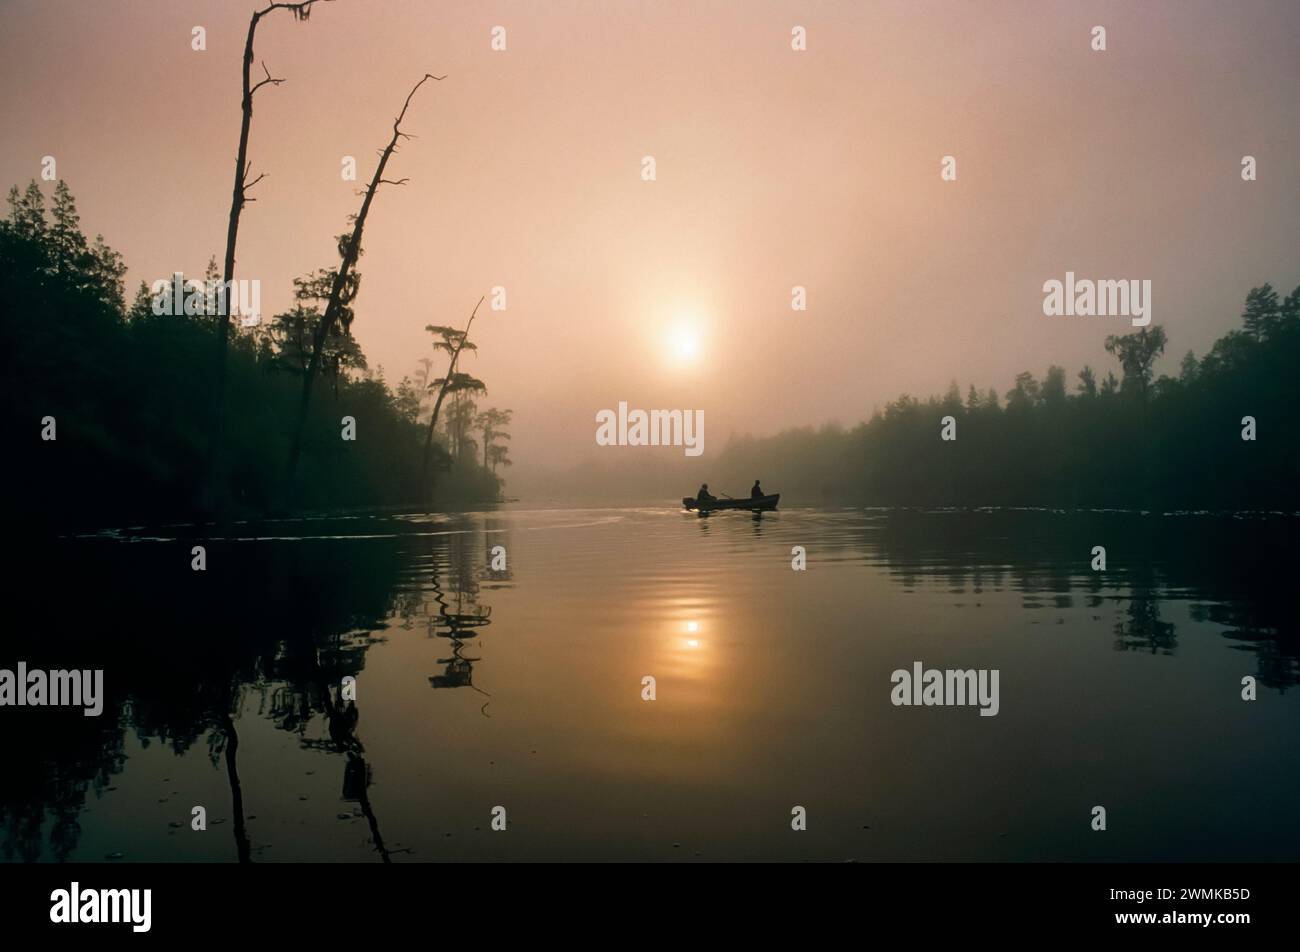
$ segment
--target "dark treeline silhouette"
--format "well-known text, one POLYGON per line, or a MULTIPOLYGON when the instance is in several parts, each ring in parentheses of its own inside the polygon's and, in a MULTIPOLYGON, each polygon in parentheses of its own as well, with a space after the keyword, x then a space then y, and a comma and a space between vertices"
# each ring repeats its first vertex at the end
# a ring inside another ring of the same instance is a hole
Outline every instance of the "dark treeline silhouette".
POLYGON ((920 400, 904 394, 857 427, 788 432, 769 439, 733 439, 717 463, 718 480, 739 485, 759 474, 788 501, 835 499, 878 505, 924 505, 1257 509, 1300 508, 1300 424, 1293 409, 1300 403, 1300 288, 1283 299, 1267 284, 1248 294, 1243 328, 1224 335, 1201 360, 1188 351, 1177 377, 1154 375, 1154 363, 1168 345, 1164 328, 1154 326, 1106 339, 1106 350, 1119 360, 1119 376, 1108 370, 1103 378, 1087 365, 1071 381, 1063 367, 1050 366, 1042 379, 1024 371, 1005 395, 969 387, 964 396, 954 381, 946 395, 920 400), (944 417, 952 417, 956 440, 941 440, 944 417), (1255 440, 1242 439, 1246 416, 1255 419, 1255 440))
MULTIPOLYGON (((65 182, 57 183, 50 208, 34 181, 23 193, 11 188, 8 219, 0 222, 0 355, 6 429, 22 449, 9 465, 15 490, 5 495, 12 518, 49 524, 93 524, 201 516, 215 374, 211 356, 222 324, 210 299, 204 313, 155 314, 154 298, 143 283, 129 305, 125 300, 123 259, 99 238, 91 244, 82 233, 74 200, 65 182), (41 439, 51 417, 54 440, 41 439)), ((421 414, 427 395, 407 378, 391 389, 380 371, 372 372, 344 321, 336 321, 320 353, 321 390, 305 422, 301 456, 291 498, 284 499, 285 468, 306 372, 336 271, 324 269, 295 281, 295 303, 291 309, 247 329, 231 322, 225 382, 221 483, 217 490, 234 514, 427 503, 435 479, 438 504, 498 499, 501 481, 492 472, 501 454, 448 453, 441 442, 433 445, 434 471, 425 476, 427 425, 421 414), (345 415, 356 419, 356 441, 341 438, 345 415)), ((205 276, 213 288, 219 280, 214 262, 205 276)))

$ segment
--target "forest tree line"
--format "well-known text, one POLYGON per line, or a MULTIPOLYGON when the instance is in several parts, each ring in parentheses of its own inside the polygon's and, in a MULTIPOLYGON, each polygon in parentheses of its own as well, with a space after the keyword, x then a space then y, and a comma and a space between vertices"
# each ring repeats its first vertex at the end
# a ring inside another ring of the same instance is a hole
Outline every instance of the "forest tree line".
MULTIPOLYGON (((98 237, 92 242, 83 235, 71 190, 60 180, 48 205, 39 185, 10 189, 8 218, 0 222, 0 343, 7 431, 23 448, 10 471, 15 490, 5 495, 14 518, 46 523, 96 525, 129 519, 200 518, 210 508, 200 497, 210 471, 210 422, 215 373, 212 355, 221 323, 229 326, 220 484, 216 488, 232 514, 254 516, 283 511, 428 504, 433 485, 437 504, 495 500, 502 484, 495 471, 510 463, 504 444, 510 412, 477 407, 487 385, 465 373, 446 382, 452 399, 434 440, 430 434, 431 403, 443 382, 431 358, 390 388, 381 369, 373 372, 351 332, 351 303, 361 276, 353 270, 337 321, 321 345, 319 392, 305 421, 301 459, 286 499, 285 459, 313 343, 337 270, 323 269, 295 280, 293 306, 248 328, 214 313, 155 314, 155 295, 143 282, 129 303, 125 295, 123 258, 98 237), (356 441, 341 439, 341 419, 348 415, 356 420, 356 441), (54 439, 44 438, 51 417, 54 439)), ((201 280, 208 289, 221 283, 214 260, 201 280)))
POLYGON ((1247 293, 1240 327, 1222 336, 1202 358, 1186 351, 1176 376, 1154 374, 1155 363, 1170 344, 1160 325, 1106 338, 1105 349, 1119 365, 1099 371, 1087 365, 1072 376, 1061 366, 1050 365, 1041 377, 1025 370, 1004 394, 953 383, 945 394, 919 399, 905 393, 857 426, 795 429, 769 438, 733 438, 710 469, 717 485, 743 487, 760 474, 768 491, 783 491, 786 505, 833 500, 872 505, 937 506, 1034 506, 1080 508, 1299 510, 1300 490, 1300 287, 1283 298, 1268 283, 1247 293), (952 417, 956 439, 941 439, 944 417, 952 417))

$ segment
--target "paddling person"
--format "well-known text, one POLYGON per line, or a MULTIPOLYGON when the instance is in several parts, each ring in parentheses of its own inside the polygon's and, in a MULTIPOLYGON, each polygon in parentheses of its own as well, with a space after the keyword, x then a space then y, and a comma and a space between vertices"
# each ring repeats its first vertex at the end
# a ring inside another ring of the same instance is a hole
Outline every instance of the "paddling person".
POLYGON ((751 490, 751 499, 757 499, 762 497, 765 495, 760 485, 760 482, 757 478, 751 490))
POLYGON ((708 502, 712 502, 717 499, 709 493, 707 483, 702 485, 697 494, 696 500, 697 504, 702 504, 708 502))

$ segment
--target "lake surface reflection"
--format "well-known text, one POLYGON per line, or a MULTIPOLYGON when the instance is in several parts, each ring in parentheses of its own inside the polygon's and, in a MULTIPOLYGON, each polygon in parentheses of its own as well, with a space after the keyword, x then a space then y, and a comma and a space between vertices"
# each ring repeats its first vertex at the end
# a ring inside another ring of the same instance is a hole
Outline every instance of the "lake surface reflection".
POLYGON ((310 519, 240 526, 212 539, 192 527, 138 529, 34 545, 6 584, 10 616, 0 667, 104 668, 107 702, 99 719, 64 709, 1 708, 7 751, 0 783, 0 856, 9 861, 863 860, 1295 860, 1300 844, 1294 793, 1300 774, 1300 650, 1289 545, 1297 519, 1010 511, 787 510, 758 519, 738 511, 702 518, 666 507, 592 510, 501 509, 487 513, 310 519), (975 707, 893 707, 890 674, 919 660, 928 667, 1000 670, 1000 713, 982 718, 975 707), (192 545, 207 546, 207 572, 190 570, 192 545), (1107 547, 1108 571, 1090 571, 1092 546, 1107 547), (190 830, 192 806, 207 808, 207 832, 190 830), (1108 831, 1090 830, 1090 810, 1106 806, 1108 831), (1242 701, 1242 677, 1258 678, 1258 701, 1242 701), (807 547, 807 571, 792 571, 792 546, 807 547), (806 833, 789 828, 796 804, 808 810, 806 833), (491 830, 493 807, 506 807, 508 831, 491 830), (656 700, 641 700, 644 676, 656 678, 656 700), (346 676, 356 677, 355 704, 338 690, 346 676), (504 547, 505 569, 491 568, 495 546, 504 547))

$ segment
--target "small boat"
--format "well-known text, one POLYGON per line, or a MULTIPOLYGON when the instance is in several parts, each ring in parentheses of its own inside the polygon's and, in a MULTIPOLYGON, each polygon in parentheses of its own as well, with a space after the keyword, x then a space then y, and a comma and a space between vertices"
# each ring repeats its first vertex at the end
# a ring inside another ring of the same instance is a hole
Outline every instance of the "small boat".
POLYGON ((722 510, 769 511, 776 510, 780 497, 779 493, 757 497, 733 499, 729 498, 721 498, 710 500, 702 505, 697 504, 697 499, 690 497, 683 497, 682 502, 685 509, 692 511, 708 512, 722 510))

